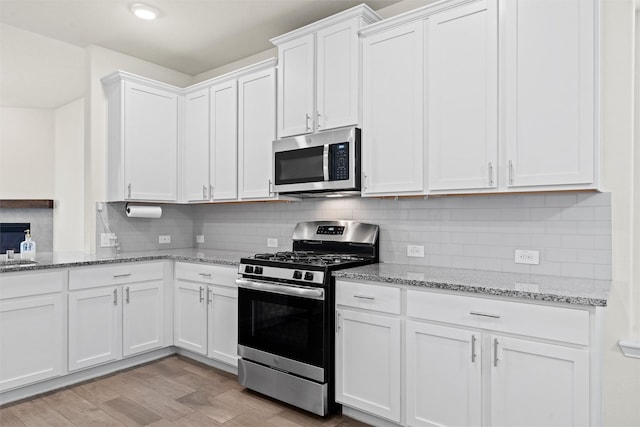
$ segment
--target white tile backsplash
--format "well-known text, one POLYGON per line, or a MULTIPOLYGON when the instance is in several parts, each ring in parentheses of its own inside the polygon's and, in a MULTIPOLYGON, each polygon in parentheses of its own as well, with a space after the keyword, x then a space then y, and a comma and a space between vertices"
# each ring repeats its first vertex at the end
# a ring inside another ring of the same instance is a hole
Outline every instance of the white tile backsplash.
POLYGON ((342 199, 306 199, 296 202, 245 203, 190 205, 164 205, 163 219, 139 222, 124 215, 124 203, 108 203, 114 233, 119 233, 124 251, 158 248, 157 234, 172 234, 172 247, 197 247, 245 251, 251 253, 273 251, 267 244, 267 238, 278 238, 280 250, 291 250, 291 234, 296 223, 309 220, 342 219, 370 222, 380 225, 380 259, 385 262, 481 269, 496 271, 548 274, 604 279, 611 278, 611 198, 609 193, 564 193, 496 195, 485 196, 384 199, 350 198, 342 199), (514 253, 517 248, 540 251, 540 265, 514 264, 514 253), (406 244, 424 245, 425 258, 407 258, 406 244), (205 244, 194 243, 197 234, 205 235, 205 244))

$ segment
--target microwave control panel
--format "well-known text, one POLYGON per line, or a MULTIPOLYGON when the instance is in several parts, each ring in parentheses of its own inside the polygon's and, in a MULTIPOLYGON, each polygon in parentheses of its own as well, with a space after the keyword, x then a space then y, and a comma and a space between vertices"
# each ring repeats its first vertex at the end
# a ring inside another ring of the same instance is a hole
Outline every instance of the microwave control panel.
POLYGON ((349 143, 343 143, 331 144, 329 147, 329 153, 331 161, 330 164, 330 172, 329 181, 349 180, 349 143))

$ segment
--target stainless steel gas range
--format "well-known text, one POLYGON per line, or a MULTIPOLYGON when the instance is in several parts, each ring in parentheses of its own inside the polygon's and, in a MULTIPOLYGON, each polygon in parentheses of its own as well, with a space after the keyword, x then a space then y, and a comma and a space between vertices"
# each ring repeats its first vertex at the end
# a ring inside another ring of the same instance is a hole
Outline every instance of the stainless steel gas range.
POLYGON ((293 251, 263 254, 241 259, 239 270, 241 277, 238 281, 238 352, 240 357, 238 371, 239 382, 246 387, 320 415, 325 415, 338 409, 334 399, 334 367, 335 283, 331 271, 374 263, 379 259, 378 226, 354 221, 316 221, 297 224, 293 234, 293 251))

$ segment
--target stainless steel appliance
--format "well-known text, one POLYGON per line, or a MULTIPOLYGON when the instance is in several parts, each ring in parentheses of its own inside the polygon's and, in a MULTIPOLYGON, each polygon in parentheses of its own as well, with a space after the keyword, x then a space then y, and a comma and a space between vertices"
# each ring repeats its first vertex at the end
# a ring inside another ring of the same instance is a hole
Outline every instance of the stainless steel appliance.
POLYGON ((330 272, 335 270, 373 263, 379 260, 378 225, 348 221, 317 221, 297 223, 293 235, 293 251, 257 255, 242 259, 239 267, 238 292, 238 352, 240 356, 238 370, 239 382, 246 387, 320 415, 335 411, 333 375, 334 371, 335 283, 330 272))
POLYGON ((336 192, 346 194, 360 194, 360 129, 353 127, 347 127, 309 135, 305 135, 273 141, 274 180, 274 191, 281 193, 305 193, 309 195, 328 192, 336 192))

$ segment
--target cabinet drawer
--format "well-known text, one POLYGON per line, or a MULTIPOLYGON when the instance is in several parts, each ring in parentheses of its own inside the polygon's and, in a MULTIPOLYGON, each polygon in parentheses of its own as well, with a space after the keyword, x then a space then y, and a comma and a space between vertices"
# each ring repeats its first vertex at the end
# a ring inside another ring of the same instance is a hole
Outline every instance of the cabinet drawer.
POLYGON ((407 293, 407 317, 448 323, 540 338, 585 345, 589 345, 589 312, 586 310, 507 301, 445 294, 423 291, 409 291, 407 293))
POLYGON ((341 281, 336 281, 336 303, 340 305, 360 308, 384 312, 394 314, 400 314, 401 310, 401 290, 398 288, 379 286, 364 283, 360 283, 341 281))
POLYGON ((158 280, 163 278, 163 264, 157 263, 125 263, 106 266, 72 269, 69 273, 69 290, 84 289, 111 285, 154 280, 158 280))
POLYGON ((209 284, 213 284, 231 287, 236 287, 235 281, 238 276, 237 267, 232 267, 191 263, 177 262, 175 268, 175 277, 179 279, 209 284))
POLYGON ((14 298, 42 294, 61 292, 63 289, 66 270, 60 270, 49 272, 31 272, 3 273, 0 277, 0 299, 14 298))

